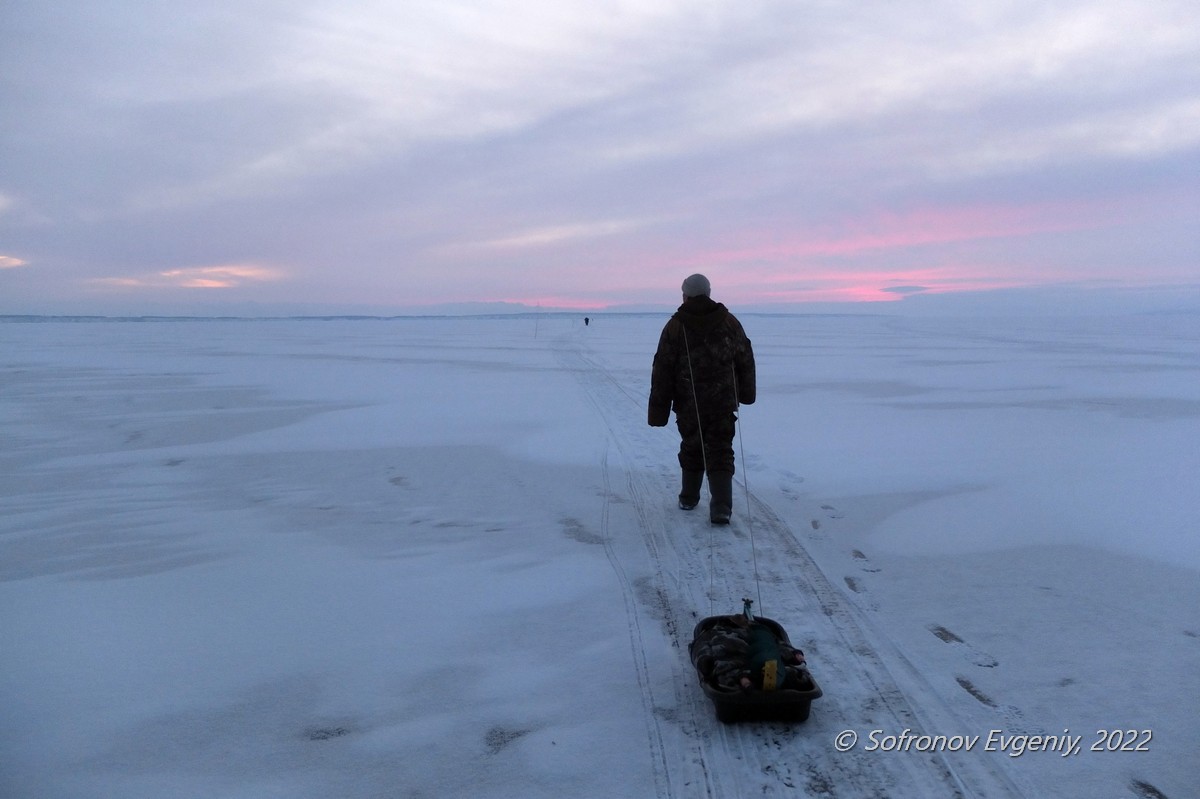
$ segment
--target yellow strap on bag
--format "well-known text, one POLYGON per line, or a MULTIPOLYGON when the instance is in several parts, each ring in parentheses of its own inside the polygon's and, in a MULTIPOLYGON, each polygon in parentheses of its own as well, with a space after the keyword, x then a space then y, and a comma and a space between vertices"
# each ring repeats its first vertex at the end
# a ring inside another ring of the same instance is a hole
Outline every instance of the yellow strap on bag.
POLYGON ((778 661, 773 659, 768 661, 762 666, 763 680, 762 689, 767 691, 776 690, 778 686, 778 661))

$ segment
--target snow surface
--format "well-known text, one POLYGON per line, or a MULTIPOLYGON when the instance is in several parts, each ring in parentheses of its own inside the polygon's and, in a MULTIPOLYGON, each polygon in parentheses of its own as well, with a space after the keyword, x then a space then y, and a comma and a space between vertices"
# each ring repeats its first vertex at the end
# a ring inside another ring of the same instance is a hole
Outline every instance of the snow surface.
POLYGON ((677 432, 644 424, 650 362, 664 315, 597 315, 586 328, 579 315, 367 320, 11 321, 0 325, 0 626, 0 795, 7 797, 727 797, 778 796, 1195 797, 1200 779, 1200 542, 1193 523, 1200 513, 1200 317, 1192 315, 1057 319, 742 315, 757 352, 760 402, 742 410, 734 525, 717 529, 675 506, 677 432), (700 617, 738 611, 743 595, 787 628, 824 692, 806 723, 719 724, 687 661, 686 646, 700 617), (1078 735, 1081 752, 988 750, 988 736, 1078 735), (910 735, 981 736, 971 751, 935 751, 910 735), (1103 729, 1137 732, 1102 742, 1146 751, 1090 751, 1103 729), (843 729, 860 736, 851 752, 834 748, 843 729))

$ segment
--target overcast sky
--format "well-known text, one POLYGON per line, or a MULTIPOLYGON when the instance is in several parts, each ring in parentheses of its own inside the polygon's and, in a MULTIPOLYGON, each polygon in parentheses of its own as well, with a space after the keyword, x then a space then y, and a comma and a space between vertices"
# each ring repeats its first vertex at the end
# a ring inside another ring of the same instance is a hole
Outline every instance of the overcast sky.
POLYGON ((730 304, 884 299, 1042 285, 1195 291, 1200 278, 1200 9, 1195 0, 785 2, 432 0, 208 0, 204 2, 4 0, 0 7, 0 313, 94 312, 253 303, 343 309, 502 301, 581 308, 677 302, 682 277, 699 270, 712 278, 715 297, 730 304))

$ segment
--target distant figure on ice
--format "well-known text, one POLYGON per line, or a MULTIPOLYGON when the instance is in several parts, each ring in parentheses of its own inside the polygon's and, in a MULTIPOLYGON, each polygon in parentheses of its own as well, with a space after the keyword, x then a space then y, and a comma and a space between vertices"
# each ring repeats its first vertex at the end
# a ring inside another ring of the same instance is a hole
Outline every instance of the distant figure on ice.
POLYGON ((666 426, 673 408, 681 440, 678 458, 683 473, 678 507, 689 511, 699 503, 703 478, 707 472, 710 494, 710 521, 714 524, 728 524, 732 513, 733 441, 739 404, 754 404, 756 397, 755 365, 751 344, 738 320, 723 304, 712 301, 710 282, 703 274, 693 274, 682 283, 683 303, 663 328, 653 363, 648 415, 650 426, 666 426))
POLYGON ((590 320, 589 317, 584 317, 585 327, 589 325, 590 324, 590 320))

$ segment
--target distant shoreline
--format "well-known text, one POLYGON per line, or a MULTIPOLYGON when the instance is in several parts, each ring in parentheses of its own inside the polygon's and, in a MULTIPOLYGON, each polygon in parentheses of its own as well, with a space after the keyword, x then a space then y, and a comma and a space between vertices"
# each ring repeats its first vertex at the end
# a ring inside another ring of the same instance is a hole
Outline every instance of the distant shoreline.
MULTIPOLYGON (((564 311, 444 314, 344 315, 244 316, 224 315, 203 316, 197 315, 72 315, 0 314, 0 323, 97 323, 182 322, 228 322, 343 321, 449 320, 464 319, 490 319, 494 320, 548 318, 612 318, 617 317, 664 318, 674 312, 674 308, 661 311, 573 312, 564 311)), ((739 311, 737 316, 786 318, 820 316, 825 317, 876 317, 890 314, 859 312, 773 312, 739 311)))

